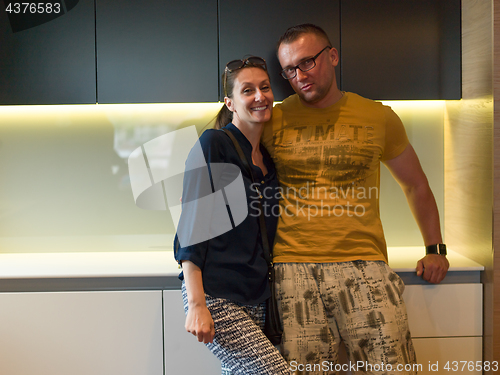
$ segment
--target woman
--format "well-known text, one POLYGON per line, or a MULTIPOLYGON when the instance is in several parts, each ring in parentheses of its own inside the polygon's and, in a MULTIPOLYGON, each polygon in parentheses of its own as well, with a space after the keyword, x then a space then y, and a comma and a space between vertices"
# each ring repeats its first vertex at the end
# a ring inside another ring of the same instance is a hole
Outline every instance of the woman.
MULTIPOLYGON (((269 243, 273 243, 278 219, 271 214, 272 210, 278 203, 278 185, 274 164, 264 147, 259 143, 265 121, 270 121, 274 99, 265 61, 257 56, 241 60, 234 60, 227 64, 223 75, 224 105, 217 117, 215 128, 205 131, 200 138, 201 147, 210 172, 214 163, 229 163, 238 166, 243 177, 249 214, 241 223, 229 231, 207 241, 176 249, 176 260, 182 265, 183 271, 181 275, 184 306, 187 314, 185 328, 207 346, 221 361, 223 374, 290 374, 287 363, 263 333, 265 302, 269 297, 268 264, 265 257, 260 234, 258 200, 260 199, 266 214, 265 219, 269 243), (244 153, 256 182, 252 183, 252 177, 246 168, 230 137, 221 129, 230 132, 236 139, 244 153)), ((184 183, 183 203, 186 191, 199 190, 199 179, 186 175, 184 183)), ((216 184, 211 173, 212 186, 216 184)))

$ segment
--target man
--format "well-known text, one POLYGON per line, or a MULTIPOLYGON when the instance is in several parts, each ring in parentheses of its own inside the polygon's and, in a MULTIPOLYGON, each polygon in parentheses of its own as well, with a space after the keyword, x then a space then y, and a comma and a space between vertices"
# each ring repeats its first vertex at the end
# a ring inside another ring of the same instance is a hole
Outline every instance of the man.
MULTIPOLYGON (((293 370, 304 370, 311 374, 333 373, 340 341, 344 341, 351 362, 362 361, 372 365, 385 366, 384 374, 401 374, 396 365, 414 364, 416 360, 411 341, 402 294, 404 286, 401 280, 387 265, 386 245, 379 214, 378 198, 380 161, 384 163, 401 186, 421 231, 428 255, 417 262, 417 274, 432 283, 442 282, 449 266, 442 243, 437 207, 425 175, 398 116, 388 107, 348 92, 341 92, 337 86, 335 72, 339 57, 324 31, 315 25, 305 24, 288 29, 278 42, 278 58, 283 69, 282 74, 290 83, 296 93, 275 107, 272 121, 264 130, 263 141, 275 161, 282 189, 281 214, 274 250, 278 299, 280 300, 284 326, 283 353, 293 370)), ((359 373, 370 373, 370 368, 358 368, 359 373)))

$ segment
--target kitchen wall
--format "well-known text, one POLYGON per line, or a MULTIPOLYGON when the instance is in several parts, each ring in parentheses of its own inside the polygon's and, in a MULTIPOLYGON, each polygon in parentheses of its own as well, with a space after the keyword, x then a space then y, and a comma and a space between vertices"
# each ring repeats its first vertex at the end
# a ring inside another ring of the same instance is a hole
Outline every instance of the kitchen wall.
MULTIPOLYGON (((493 171, 494 177, 494 216, 493 247, 500 248, 500 1, 495 0, 493 7, 493 22, 494 28, 493 37, 494 41, 493 52, 494 50, 493 59, 494 101, 494 167, 493 171)), ((490 277, 488 288, 489 297, 488 306, 489 310, 488 323, 488 328, 491 333, 488 338, 485 359, 496 358, 500 357, 500 325, 500 299, 495 297, 495 289, 497 296, 500 289, 500 251, 497 250, 494 254, 494 260, 489 272, 492 277, 490 277)))
POLYGON ((498 76, 500 28, 500 1, 462 0, 462 101, 447 103, 447 115, 445 123, 445 239, 452 249, 485 266, 482 276, 484 302, 483 333, 483 359, 487 361, 498 360, 500 353, 500 341, 498 333, 500 327, 498 291, 500 287, 500 262, 499 251, 494 252, 494 244, 499 239, 498 220, 499 207, 498 200, 498 144, 495 148, 493 142, 498 143, 498 113, 499 83, 498 76), (494 174, 497 184, 493 184, 494 174))
MULTIPOLYGON (((136 207, 131 189, 127 160, 133 150, 150 140, 177 129, 195 124, 198 132, 202 131, 216 114, 221 105, 217 103, 199 104, 76 105, 60 106, 4 106, 0 108, 0 252, 91 251, 96 249, 83 246, 82 238, 92 236, 169 235, 174 234, 174 225, 168 211, 150 211, 136 207)), ((400 101, 385 103, 392 106, 402 119, 410 139, 420 157, 443 216, 444 200, 444 124, 446 101, 400 101)), ((381 188, 381 212, 389 246, 422 245, 422 240, 402 192, 385 167, 382 167, 381 188)), ((121 251, 121 246, 109 246, 106 251, 121 251)), ((185 162, 173 156, 177 163, 185 162)))

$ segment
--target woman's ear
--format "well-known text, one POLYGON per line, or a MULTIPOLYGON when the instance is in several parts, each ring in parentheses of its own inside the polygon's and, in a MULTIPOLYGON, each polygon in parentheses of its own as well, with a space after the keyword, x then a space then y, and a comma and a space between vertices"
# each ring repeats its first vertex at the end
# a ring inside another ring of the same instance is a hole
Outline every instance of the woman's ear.
POLYGON ((232 99, 228 97, 225 97, 224 100, 225 104, 230 111, 233 112, 234 112, 234 104, 232 99))

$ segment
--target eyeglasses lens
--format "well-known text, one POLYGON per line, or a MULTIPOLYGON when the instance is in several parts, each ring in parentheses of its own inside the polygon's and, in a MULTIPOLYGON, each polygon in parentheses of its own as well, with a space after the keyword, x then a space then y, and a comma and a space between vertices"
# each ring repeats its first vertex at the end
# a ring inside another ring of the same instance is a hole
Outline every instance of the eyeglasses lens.
POLYGON ((256 65, 260 65, 267 69, 265 60, 259 57, 250 57, 247 59, 248 63, 250 63, 256 65))
POLYGON ((227 63, 226 67, 230 72, 241 68, 245 65, 245 62, 242 60, 234 60, 228 63, 227 63))

